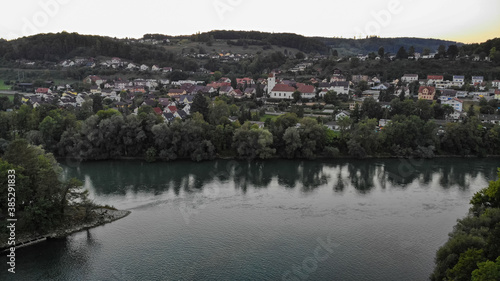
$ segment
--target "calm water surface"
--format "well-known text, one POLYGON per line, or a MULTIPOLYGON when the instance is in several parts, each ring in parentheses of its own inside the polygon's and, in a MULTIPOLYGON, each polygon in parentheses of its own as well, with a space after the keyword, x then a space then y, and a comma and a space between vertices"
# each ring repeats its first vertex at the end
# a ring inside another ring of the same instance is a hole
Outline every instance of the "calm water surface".
POLYGON ((64 166, 66 176, 82 179, 95 202, 133 211, 131 215, 114 223, 72 235, 66 239, 45 242, 18 250, 17 275, 7 275, 3 264, 0 280, 427 280, 432 270, 435 252, 445 241, 457 219, 463 217, 469 208, 468 203, 473 194, 495 179, 500 159, 445 159, 413 162, 395 160, 336 161, 280 161, 254 162, 218 161, 202 163, 181 162, 171 163, 103 162, 64 166))

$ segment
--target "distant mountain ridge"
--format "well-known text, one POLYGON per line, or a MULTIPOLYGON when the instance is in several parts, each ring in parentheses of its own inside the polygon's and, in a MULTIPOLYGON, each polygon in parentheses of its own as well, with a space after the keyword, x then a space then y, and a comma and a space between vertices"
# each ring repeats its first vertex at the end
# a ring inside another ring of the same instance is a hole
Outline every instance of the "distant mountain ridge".
POLYGON ((314 37, 314 39, 321 41, 330 48, 336 50, 341 54, 347 55, 354 54, 367 54, 372 52, 377 53, 380 47, 384 47, 385 52, 396 53, 400 47, 404 47, 407 51, 412 46, 414 47, 416 52, 422 52, 426 48, 433 52, 437 50, 440 45, 444 45, 447 49, 451 45, 463 46, 463 43, 445 40, 437 39, 416 38, 408 37, 388 38, 372 37, 364 39, 331 38, 319 37, 314 37))
MULTIPOLYGON (((147 34, 142 38, 160 40, 173 39, 188 40, 194 42, 203 43, 209 46, 212 41, 227 41, 227 45, 244 46, 253 45, 269 49, 276 46, 294 49, 307 53, 316 53, 330 56, 335 50, 341 56, 348 56, 373 52, 377 53, 380 47, 384 47, 385 52, 396 53, 401 46, 408 50, 412 45, 416 52, 422 52, 425 47, 434 53, 440 45, 448 46, 456 44, 464 55, 480 54, 489 55, 492 48, 500 49, 500 38, 492 39, 480 44, 463 44, 450 41, 435 39, 409 38, 383 38, 375 37, 364 39, 353 39, 314 37, 310 37, 289 33, 270 33, 254 31, 230 31, 222 30, 183 36, 172 36, 157 34, 147 34)), ((136 39, 119 39, 94 35, 82 35, 75 33, 63 32, 59 33, 39 34, 8 41, 0 39, 0 60, 8 61, 21 60, 39 60, 56 62, 65 59, 73 58, 77 56, 88 57, 106 56, 110 57, 115 56, 141 63, 149 63, 182 64, 178 55, 172 50, 158 45, 142 44, 136 39)))

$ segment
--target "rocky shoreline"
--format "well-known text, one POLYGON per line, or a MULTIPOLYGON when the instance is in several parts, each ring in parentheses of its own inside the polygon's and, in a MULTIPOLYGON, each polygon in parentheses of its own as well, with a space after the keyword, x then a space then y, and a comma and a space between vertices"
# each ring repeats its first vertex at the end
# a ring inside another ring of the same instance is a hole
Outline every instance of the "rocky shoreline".
MULTIPOLYGON (((91 221, 79 224, 69 225, 53 230, 49 231, 48 233, 42 234, 21 235, 17 237, 16 242, 16 249, 22 247, 27 246, 50 239, 58 239, 63 238, 72 234, 78 232, 96 227, 110 223, 128 216, 132 212, 121 210, 114 210, 102 208, 97 209, 93 210, 94 214, 93 218, 91 221)), ((2 241, 0 245, 0 251, 3 251, 9 248, 6 242, 2 241)))

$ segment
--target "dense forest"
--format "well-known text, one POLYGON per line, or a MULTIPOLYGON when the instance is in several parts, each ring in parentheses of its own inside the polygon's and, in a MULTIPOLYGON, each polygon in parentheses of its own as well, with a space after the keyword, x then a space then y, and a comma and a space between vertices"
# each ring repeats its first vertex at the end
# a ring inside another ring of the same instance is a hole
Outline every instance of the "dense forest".
POLYGON ((396 53, 401 46, 408 50, 413 46, 416 52, 422 53, 424 49, 428 49, 434 51, 438 49, 441 44, 447 47, 454 44, 462 47, 463 44, 450 41, 435 39, 411 38, 406 37, 396 38, 386 38, 374 37, 353 39, 345 38, 335 38, 315 37, 315 38, 331 48, 339 50, 344 50, 345 53, 356 54, 367 54, 372 52, 377 53, 380 47, 384 47, 386 52, 396 53))
POLYGON ((444 280, 454 280, 493 281, 500 280, 500 170, 499 168, 498 180, 490 182, 488 187, 475 194, 471 202, 471 206, 468 216, 458 221, 447 243, 439 249, 436 255, 436 268, 431 276, 431 280, 439 281, 444 280))
MULTIPOLYGON (((9 41, 0 40, 0 57, 7 61, 22 59, 54 62, 79 56, 83 57, 114 56, 140 63, 152 62, 169 64, 176 63, 176 58, 173 52, 166 51, 161 45, 156 45, 133 43, 129 40, 90 35, 80 35, 76 33, 61 32, 56 34, 40 34, 9 41)), ((156 34, 146 34, 143 39, 153 39, 162 40, 170 38, 187 39, 191 41, 208 43, 214 40, 224 40, 231 44, 241 45, 280 46, 297 49, 306 53, 331 54, 330 49, 348 49, 353 52, 367 54, 372 52, 376 53, 380 47, 384 47, 386 52, 396 53, 401 46, 407 50, 412 47, 418 52, 422 52, 426 47, 432 51, 438 50, 440 45, 448 47, 455 42, 432 39, 404 38, 371 38, 358 40, 337 38, 312 38, 295 34, 236 31, 212 31, 205 33, 201 33, 188 36, 172 37, 156 34)), ((500 39, 496 38, 480 44, 458 45, 460 52, 466 54, 482 54, 489 55, 492 48, 500 49, 500 39)))
POLYGON ((99 56, 118 57, 140 63, 146 63, 155 62, 169 64, 174 64, 177 59, 172 52, 166 52, 162 47, 140 44, 130 44, 124 40, 120 40, 107 37, 87 35, 80 35, 76 33, 71 33, 63 32, 55 34, 40 34, 9 41, 0 41, 0 56, 3 60, 8 61, 23 59, 30 60, 54 62, 79 56, 82 57, 95 57, 99 56))

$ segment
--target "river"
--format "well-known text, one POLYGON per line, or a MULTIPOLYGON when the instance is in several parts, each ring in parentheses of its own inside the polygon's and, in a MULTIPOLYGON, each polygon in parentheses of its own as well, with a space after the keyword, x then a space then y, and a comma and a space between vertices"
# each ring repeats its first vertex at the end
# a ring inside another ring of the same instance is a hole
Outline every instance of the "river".
POLYGON ((16 275, 1 271, 0 280, 427 280, 433 269, 435 252, 445 242, 457 219, 466 215, 471 197, 491 180, 495 180, 499 159, 378 160, 280 161, 253 162, 221 160, 201 163, 183 162, 165 163, 117 162, 63 163, 65 177, 76 177, 82 180, 96 203, 133 211, 129 216, 113 223, 75 234, 61 240, 51 240, 17 250, 16 275))

